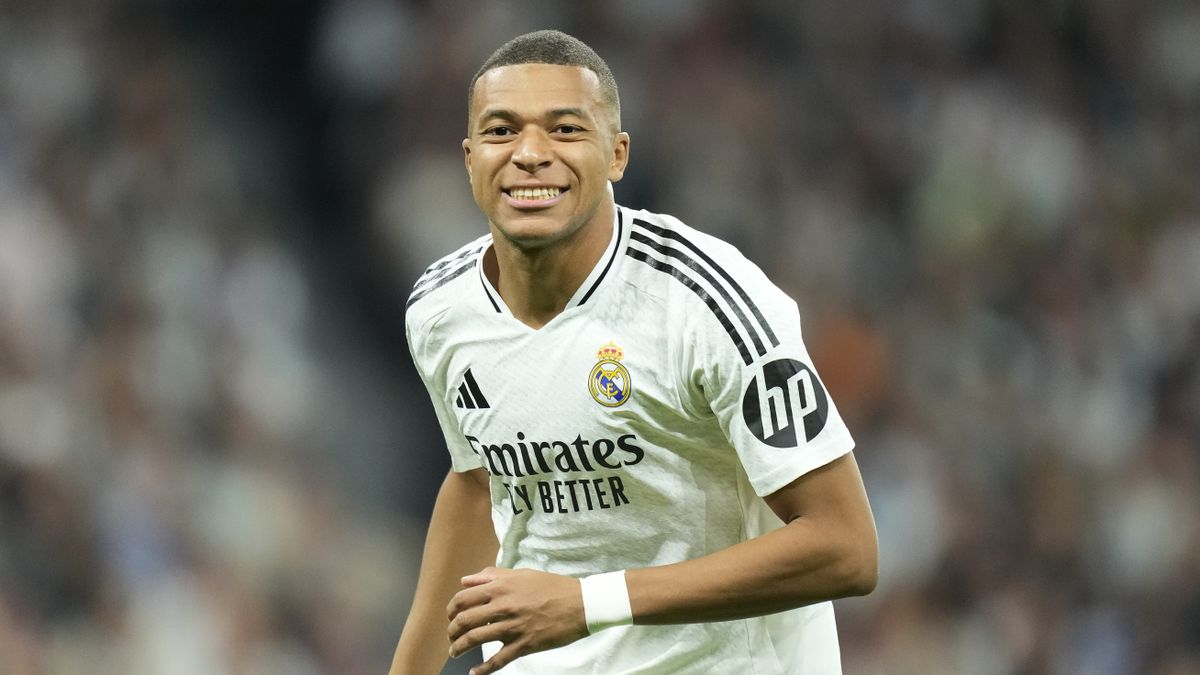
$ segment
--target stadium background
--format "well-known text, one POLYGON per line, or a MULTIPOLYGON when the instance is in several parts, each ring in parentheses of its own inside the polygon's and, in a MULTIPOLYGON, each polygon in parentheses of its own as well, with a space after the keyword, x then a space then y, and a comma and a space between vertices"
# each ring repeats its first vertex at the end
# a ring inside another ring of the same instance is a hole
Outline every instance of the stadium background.
POLYGON ((5 673, 352 674, 384 672, 410 600, 427 515, 447 459, 403 341, 403 299, 423 265, 483 231, 460 161, 467 79, 502 40, 529 29, 558 26, 591 42, 615 69, 633 142, 631 170, 616 190, 620 202, 668 212, 734 242, 799 299, 815 361, 854 431, 881 535, 882 581, 873 596, 838 604, 848 674, 1200 673, 1200 7, 1193 2, 916 0, 857 2, 630 0, 576 2, 8 0, 0 5, 0 670, 5 673))

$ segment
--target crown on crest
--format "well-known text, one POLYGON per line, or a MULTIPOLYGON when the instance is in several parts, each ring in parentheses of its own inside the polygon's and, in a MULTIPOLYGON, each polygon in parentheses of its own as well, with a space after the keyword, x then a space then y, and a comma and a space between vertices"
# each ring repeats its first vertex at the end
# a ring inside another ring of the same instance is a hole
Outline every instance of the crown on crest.
POLYGON ((597 353, 597 358, 603 360, 620 361, 624 355, 623 350, 614 342, 610 342, 602 346, 597 353))

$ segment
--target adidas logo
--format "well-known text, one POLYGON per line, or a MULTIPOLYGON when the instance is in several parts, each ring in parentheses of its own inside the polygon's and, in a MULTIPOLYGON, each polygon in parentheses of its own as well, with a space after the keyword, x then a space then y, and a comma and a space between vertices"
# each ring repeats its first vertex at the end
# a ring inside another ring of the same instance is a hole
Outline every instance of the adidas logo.
POLYGON ((456 407, 467 409, 475 409, 490 408, 490 406, 480 389, 470 369, 464 373, 464 381, 458 388, 459 395, 456 399, 456 407))

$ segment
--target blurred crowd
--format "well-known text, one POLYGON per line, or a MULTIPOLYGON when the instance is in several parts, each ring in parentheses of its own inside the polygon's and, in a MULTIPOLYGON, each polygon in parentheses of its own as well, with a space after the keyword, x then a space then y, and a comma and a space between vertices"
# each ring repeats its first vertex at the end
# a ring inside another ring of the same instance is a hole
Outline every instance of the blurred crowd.
POLYGON ((403 300, 423 266, 485 231, 461 165, 467 83, 479 63, 504 40, 527 30, 555 26, 583 38, 610 62, 620 85, 632 165, 615 192, 620 204, 669 213, 734 243, 798 299, 812 356, 851 428, 880 533, 881 585, 870 597, 837 603, 846 673, 855 675, 1200 673, 1200 8, 1194 2, 921 0, 850 2, 627 0, 577 2, 336 0, 289 3, 128 0, 11 0, 0 5, 0 672, 16 675, 94 673, 294 675, 384 673, 411 598, 427 516, 448 459, 403 341, 403 300))

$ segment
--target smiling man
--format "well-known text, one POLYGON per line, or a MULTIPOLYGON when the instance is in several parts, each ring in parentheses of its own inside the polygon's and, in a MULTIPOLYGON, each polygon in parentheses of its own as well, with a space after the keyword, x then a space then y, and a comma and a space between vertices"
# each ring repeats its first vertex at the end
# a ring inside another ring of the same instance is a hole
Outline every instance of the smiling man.
POLYGON ((475 198, 491 232, 430 266, 413 287, 406 317, 410 350, 429 392, 453 462, 434 507, 416 594, 393 660, 391 675, 437 674, 447 660, 482 644, 486 660, 471 673, 600 674, 727 672, 809 674, 841 672, 831 599, 870 592, 876 582, 877 550, 874 523, 852 452, 853 441, 814 370, 801 338, 797 306, 734 248, 666 216, 616 205, 610 184, 621 180, 629 157, 630 137, 621 131, 618 88, 607 65, 588 46, 558 31, 538 31, 507 42, 485 62, 471 83, 465 161, 475 198))

